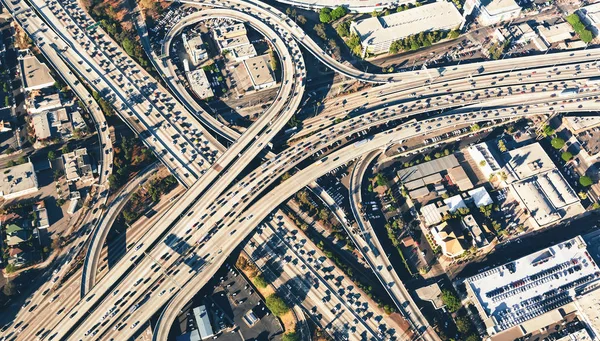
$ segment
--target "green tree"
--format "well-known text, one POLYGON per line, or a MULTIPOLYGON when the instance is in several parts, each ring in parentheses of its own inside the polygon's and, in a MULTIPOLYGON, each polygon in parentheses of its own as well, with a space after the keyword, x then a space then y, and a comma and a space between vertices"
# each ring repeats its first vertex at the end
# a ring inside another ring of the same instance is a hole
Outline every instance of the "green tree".
POLYGON ((280 297, 275 294, 272 294, 266 298, 266 305, 273 314, 277 316, 281 316, 288 312, 290 309, 287 305, 280 297))
POLYGON ((10 98, 7 94, 7 96, 5 96, 5 107, 7 107, 11 106, 10 98))
POLYGON ((297 15, 299 16, 295 19, 302 25, 306 24, 307 20, 303 15, 297 15))
POLYGON ((321 23, 328 23, 332 21, 331 9, 326 7, 325 7, 321 9, 319 13, 319 19, 321 23))
POLYGON ((473 132, 475 132, 479 130, 480 130, 480 128, 479 124, 475 123, 474 124, 470 126, 470 130, 473 132))
POLYGON ((122 42, 122 46, 126 53, 131 56, 135 56, 135 45, 128 37, 124 38, 122 42))
POLYGON ((266 280, 260 274, 253 279, 254 286, 255 285, 260 288, 266 288, 268 284, 266 280))
POLYGON ((332 12, 331 10, 331 17, 332 21, 334 21, 343 17, 347 14, 347 10, 343 7, 341 6, 336 7, 332 12))
POLYGON ((313 28, 318 36, 322 39, 325 40, 327 40, 327 35, 325 31, 325 27, 322 23, 320 24, 316 24, 313 28))
POLYGON ((342 37, 347 37, 350 33, 350 22, 348 21, 342 21, 336 28, 336 32, 342 37))
POLYGON ((481 341, 481 338, 476 334, 472 334, 470 335, 464 339, 466 340, 464 341, 481 341))
POLYGON ((592 179, 590 177, 586 176, 582 176, 579 178, 579 182, 582 186, 587 187, 591 186, 593 183, 592 179))
POLYGON ((66 154, 70 152, 70 150, 68 146, 69 145, 64 145, 61 149, 61 153, 64 154, 66 154))
POLYGON ((53 160, 57 157, 56 156, 54 151, 49 151, 47 155, 47 156, 49 160, 53 160))
POLYGON ((458 311, 461 307, 462 305, 459 299, 452 291, 448 290, 442 290, 442 301, 443 303, 450 312, 454 312, 458 311))
POLYGON ((566 162, 570 161, 573 157, 572 153, 571 153, 567 151, 566 151, 561 154, 561 158, 566 162))
POLYGON ((565 143, 565 140, 561 138, 557 137, 556 137, 551 140, 551 144, 555 149, 559 150, 564 147, 565 143))
POLYGON ((471 330, 472 326, 470 319, 466 316, 458 316, 455 321, 457 328, 458 332, 462 334, 466 334, 471 330))
POLYGON ((459 37, 460 36, 460 32, 458 30, 454 29, 455 30, 451 30, 448 34, 448 38, 451 39, 455 39, 459 37))

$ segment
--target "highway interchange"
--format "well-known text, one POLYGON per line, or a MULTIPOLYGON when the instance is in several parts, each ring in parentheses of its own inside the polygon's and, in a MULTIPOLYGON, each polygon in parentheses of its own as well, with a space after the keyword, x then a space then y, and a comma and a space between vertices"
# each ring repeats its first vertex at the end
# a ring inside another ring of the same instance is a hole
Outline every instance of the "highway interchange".
MULTIPOLYGON (((18 340, 30 340, 41 335, 53 340, 82 339, 122 340, 134 335, 139 327, 164 307, 154 334, 155 340, 166 340, 171 325, 179 311, 216 272, 233 250, 285 200, 320 176, 365 154, 400 141, 463 125, 490 121, 498 123, 516 118, 552 112, 598 111, 598 87, 586 85, 586 79, 597 76, 600 53, 596 49, 522 58, 518 62, 506 60, 409 73, 380 75, 363 73, 330 58, 294 24, 273 8, 258 2, 219 2, 217 8, 198 12, 181 26, 211 17, 235 18, 247 22, 268 37, 282 61, 282 86, 275 101, 247 131, 233 136, 235 142, 226 149, 200 124, 197 107, 179 102, 155 81, 98 28, 89 31, 84 28, 94 24, 75 2, 19 1, 5 4, 48 58, 69 66, 96 91, 109 100, 119 114, 157 154, 188 190, 136 243, 103 278, 96 280, 97 265, 104 238, 92 238, 90 263, 85 266, 80 290, 83 295, 81 301, 73 298, 60 311, 50 302, 22 320, 15 321, 18 329, 10 327, 5 333, 18 340), (336 72, 364 81, 386 84, 333 100, 324 114, 306 121, 291 146, 277 154, 273 154, 256 169, 246 170, 297 110, 304 92, 304 65, 296 40, 336 72), (580 87, 583 91, 566 99, 557 96, 564 88, 580 87), (36 320, 35 316, 47 310, 52 312, 50 319, 36 320), (292 177, 282 182, 278 181, 287 171, 295 171, 292 177)), ((393 295, 406 319, 413 325, 413 333, 431 341, 438 339, 404 289, 393 295)), ((392 337, 374 332, 367 336, 352 333, 351 338, 384 339, 392 337)), ((72 286, 63 284, 64 295, 71 295, 72 286)), ((107 141, 102 141, 107 151, 107 159, 113 149, 107 141)), ((91 236, 104 235, 103 228, 98 228, 91 236)), ((169 85, 175 93, 186 90, 169 85)), ((39 295, 49 301, 56 295, 39 295)), ((84 90, 79 96, 90 97, 84 90)), ((402 288, 401 282, 391 288, 402 288)))

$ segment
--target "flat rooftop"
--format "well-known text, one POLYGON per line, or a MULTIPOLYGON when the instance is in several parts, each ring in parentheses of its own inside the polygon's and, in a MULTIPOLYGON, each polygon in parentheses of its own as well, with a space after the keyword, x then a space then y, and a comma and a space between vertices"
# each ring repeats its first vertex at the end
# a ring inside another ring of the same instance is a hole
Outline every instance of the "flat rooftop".
POLYGON ((214 32, 215 33, 215 37, 217 40, 228 39, 239 36, 248 34, 247 33, 247 31, 243 23, 242 23, 231 25, 229 26, 216 28, 214 32))
POLYGON ((250 43, 249 38, 245 35, 241 35, 243 36, 238 36, 233 38, 221 40, 219 42, 221 49, 233 49, 233 48, 245 45, 249 45, 250 43))
POLYGON ((454 155, 449 155, 444 157, 443 157, 417 165, 399 170, 398 173, 399 179, 404 183, 419 179, 421 179, 425 177, 442 171, 446 171, 459 166, 459 162, 454 155))
POLYGON ((186 74, 189 82, 192 89, 201 100, 206 98, 213 97, 214 95, 209 81, 204 70, 202 69, 197 69, 186 74))
POLYGON ((231 53, 235 58, 239 58, 248 57, 248 58, 255 57, 257 54, 255 47, 251 44, 246 44, 248 45, 237 46, 231 49, 231 53))
POLYGON ((565 22, 547 27, 541 25, 537 28, 540 35, 549 43, 553 43, 569 39, 572 37, 573 29, 569 23, 565 22))
POLYGON ((563 122, 564 121, 570 126, 573 131, 577 132, 593 128, 600 125, 600 116, 567 116, 563 118, 563 122))
POLYGON ((40 62, 35 56, 31 55, 27 55, 21 59, 21 71, 22 77, 24 84, 23 83, 24 88, 28 90, 37 89, 53 86, 55 81, 50 74, 50 71, 46 64, 40 62))
POLYGON ((491 15, 498 15, 505 12, 508 12, 520 9, 520 7, 515 0, 493 0, 489 1, 482 1, 482 5, 484 6, 486 11, 491 15))
POLYGON ((460 13, 457 9, 451 2, 441 1, 429 4, 381 17, 374 17, 357 21, 352 23, 353 30, 358 34, 362 42, 371 45, 386 42, 393 41, 423 32, 438 30, 447 30, 457 28, 462 24, 463 19, 460 13))
POLYGON ((580 8, 580 11, 586 15, 587 19, 589 19, 592 25, 599 26, 600 26, 600 3, 596 3, 580 8))
POLYGON ((243 62, 251 78, 252 82, 255 87, 259 87, 275 82, 275 80, 268 64, 268 56, 262 55, 247 59, 243 62))
POLYGON ((468 278, 464 281, 468 290, 476 298, 480 312, 486 315, 481 317, 497 332, 502 331, 549 312, 572 301, 575 294, 575 289, 598 279, 600 275, 600 270, 587 251, 587 245, 580 235, 572 239, 568 240, 468 278))
POLYGON ((33 165, 30 161, 23 164, 7 168, 0 171, 0 195, 5 197, 29 190, 36 189, 38 185, 37 179, 33 165))
POLYGON ((508 154, 510 158, 508 162, 507 167, 517 179, 524 179, 537 174, 548 171, 555 168, 555 165, 539 143, 534 143, 509 151, 508 154))

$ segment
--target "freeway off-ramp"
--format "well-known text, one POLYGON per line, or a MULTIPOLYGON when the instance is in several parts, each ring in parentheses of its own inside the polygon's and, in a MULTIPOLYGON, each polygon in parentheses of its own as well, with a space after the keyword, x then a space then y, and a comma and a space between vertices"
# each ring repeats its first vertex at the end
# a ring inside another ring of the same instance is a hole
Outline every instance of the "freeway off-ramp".
MULTIPOLYGON (((234 183, 235 179, 285 124, 298 107, 304 90, 299 54, 284 60, 290 64, 283 67, 285 85, 280 91, 282 99, 232 145, 216 162, 190 189, 174 209, 137 243, 141 248, 134 248, 70 311, 64 313, 63 321, 56 326, 49 326, 55 339, 79 338, 124 339, 136 333, 135 321, 146 321, 174 296, 161 317, 155 337, 163 340, 182 304, 187 302, 216 270, 234 248, 282 201, 321 175, 363 154, 400 140, 451 127, 457 123, 466 124, 491 120, 511 119, 551 111, 590 111, 598 109, 596 88, 576 95, 579 102, 552 104, 557 101, 553 96, 562 89, 546 88, 549 82, 561 80, 560 74, 549 73, 527 92, 482 101, 458 102, 459 92, 468 92, 470 79, 477 79, 473 91, 484 97, 485 89, 520 83, 514 79, 492 81, 491 72, 507 72, 513 69, 514 60, 433 70, 434 76, 423 70, 420 74, 392 74, 392 81, 403 79, 400 83, 376 90, 381 91, 389 88, 389 99, 377 93, 378 102, 394 102, 387 110, 382 109, 329 126, 273 157, 241 180, 234 183), (357 132, 410 116, 428 112, 429 107, 453 109, 449 113, 465 111, 469 113, 397 126, 376 134, 362 145, 347 145, 306 167, 267 193, 265 189, 276 183, 280 176, 311 156, 357 132), (402 99, 412 86, 414 93, 430 99, 426 107, 419 98, 402 99), (121 306, 104 317, 118 299, 121 306), (447 91, 443 96, 435 95, 435 89, 447 91), (431 87, 419 86, 429 80, 431 87), (176 219, 181 220, 166 232, 176 219), (142 309, 131 308, 142 304, 142 309), (127 324, 125 328, 113 328, 127 324)), ((46 47, 55 39, 58 45, 46 53, 61 55, 77 70, 77 60, 83 57, 71 48, 64 50, 63 38, 72 46, 79 38, 60 26, 64 21, 57 19, 51 25, 60 34, 55 36, 31 12, 24 13, 33 35, 40 35, 46 47)), ((274 10, 261 11, 244 18, 250 21, 260 16, 269 31, 263 30, 264 34, 277 36, 275 44, 280 55, 289 49, 298 50, 290 36, 302 42, 302 32, 286 26, 285 20, 276 19, 274 10)), ((534 64, 537 70, 542 65, 582 63, 583 68, 577 77, 584 79, 595 72, 597 49, 587 51, 525 58, 520 65, 534 64), (585 63, 592 64, 592 69, 585 69, 585 63)), ((123 83, 102 75, 99 83, 126 103, 126 95, 119 93, 123 83)), ((264 4, 241 2, 245 5, 242 11, 253 11, 254 6, 270 8, 264 4)), ((18 338, 32 337, 37 327, 32 324, 18 338)), ((100 68, 94 58, 88 56, 83 60, 95 70, 100 68)), ((46 20, 53 14, 37 1, 38 10, 43 12, 46 20)), ((249 14, 220 12, 216 8, 212 14, 243 16, 249 14)), ((88 71, 79 70, 81 77, 93 83, 88 71)), ((369 81, 383 82, 382 76, 378 79, 361 73, 358 78, 369 77, 369 81)), ((118 69, 114 78, 132 77, 118 69)), ((343 65, 325 60, 336 71, 343 65)), ((422 337, 433 340, 435 335, 427 331, 422 337)), ((174 144, 168 152, 177 153, 180 147, 174 144)), ((156 133, 157 138, 170 140, 167 135, 156 133)), ((414 322, 418 329, 425 324, 418 319, 414 322)), ((357 95, 352 105, 356 107, 360 99, 357 95)), ((527 72, 528 76, 539 78, 535 73, 527 72)), ((320 53, 316 45, 310 52, 320 53)), ((129 86, 130 91, 138 91, 137 87, 129 86)), ((138 100, 147 101, 143 94, 138 100)), ((227 12, 239 11, 235 7, 227 12)), ((137 116, 144 117, 142 110, 137 116)), ((411 313, 407 318, 416 317, 411 313)))

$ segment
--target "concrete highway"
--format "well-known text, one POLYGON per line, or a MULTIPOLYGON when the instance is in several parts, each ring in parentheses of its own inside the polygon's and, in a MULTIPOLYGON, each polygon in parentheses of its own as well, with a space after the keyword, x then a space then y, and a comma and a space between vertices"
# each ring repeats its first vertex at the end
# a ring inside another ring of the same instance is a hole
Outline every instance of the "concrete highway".
MULTIPOLYGON (((246 225, 250 222, 257 224, 256 218, 256 214, 245 215, 245 219, 237 220, 228 219, 228 224, 225 229, 234 223, 235 221, 238 226, 237 232, 231 229, 226 235, 222 228, 211 237, 211 245, 216 245, 223 246, 217 252, 217 256, 214 256, 210 259, 209 264, 211 269, 218 267, 219 262, 224 261, 228 251, 233 250, 233 244, 231 249, 225 249, 224 245, 228 244, 225 241, 235 244, 243 239, 244 233, 239 237, 241 224, 246 225), (237 237, 232 238, 230 233, 237 237)), ((169 276, 169 281, 164 280, 153 290, 160 290, 162 286, 167 290, 175 290, 177 286, 173 284, 179 285, 188 281, 190 277, 192 277, 188 271, 175 271, 178 269, 171 269, 166 271, 169 276), (183 282, 170 275, 175 273, 178 278, 183 277, 183 282)), ((395 131, 391 134, 381 134, 382 136, 387 137, 385 144, 391 143, 395 140, 389 138, 394 136, 397 140, 406 137, 420 136, 425 134, 420 126, 428 124, 436 121, 430 120, 418 123, 414 123, 409 127, 398 131, 400 134, 395 131)), ((323 162, 319 163, 317 162, 303 170, 299 173, 312 169, 311 175, 311 180, 318 177, 322 174, 321 169, 322 167, 324 172, 328 171, 341 165, 339 162, 340 158, 329 156, 332 161, 325 163, 323 162), (329 169, 330 163, 334 163, 335 167, 329 169), (320 170, 317 171, 312 168, 316 167, 320 170)), ((472 116, 467 114, 461 115, 453 115, 453 118, 443 122, 441 126, 433 128, 433 130, 445 128, 453 126, 455 121, 461 121, 461 123, 466 124, 473 122, 480 122, 489 118, 483 117, 484 113, 480 113, 479 115, 474 115, 472 116)), ((280 203, 284 199, 281 193, 294 193, 292 192, 283 192, 278 188, 277 188, 261 198, 251 209, 246 212, 263 212, 264 208, 259 205, 267 205, 268 202, 261 202, 267 198, 272 199, 272 193, 277 191, 279 199, 273 201, 268 204, 270 207, 274 207, 280 203)), ((146 275, 150 275, 150 277, 154 277, 152 273, 147 273, 151 271, 151 266, 153 262, 146 262, 145 264, 141 263, 136 268, 148 269, 137 276, 132 274, 130 282, 126 281, 121 282, 118 287, 124 286, 124 290, 132 286, 136 278, 145 278, 146 275)), ((169 252, 170 248, 167 243, 163 244, 160 244, 159 250, 153 250, 153 252, 157 254, 153 259, 160 259, 162 251, 167 251, 167 256, 171 251, 169 252)), ((201 276, 196 276, 192 281, 186 282, 192 287, 199 287, 195 280, 201 280, 204 278, 210 277, 210 273, 206 274, 206 269, 200 271, 204 274, 201 276)), ((354 158, 362 152, 362 146, 353 146, 351 145, 343 149, 347 151, 350 149, 350 154, 354 155, 354 158), (357 152, 352 153, 353 150, 357 152)), ((210 251, 214 252, 214 248, 212 246, 208 246, 204 243, 201 243, 200 251, 205 250, 203 253, 207 259, 211 253, 210 251)), ((199 233, 198 236, 202 238, 192 239, 196 235, 188 235, 187 241, 188 245, 196 245, 195 241, 198 241, 204 238, 205 234, 199 233)), ((127 317, 139 314, 149 314, 152 312, 146 308, 134 311, 132 315, 126 314, 127 317)), ((510 112, 500 114, 496 119, 501 119, 504 115, 507 119, 517 115, 510 112)), ((525 109, 516 109, 521 111, 520 115, 529 115, 538 113, 543 111, 542 109, 536 108, 536 112, 526 113, 522 111, 525 109)), ((195 256, 187 251, 185 255, 186 259, 200 259, 200 256, 195 256)), ((167 302, 155 295, 153 297, 146 299, 144 304, 148 304, 148 301, 154 299, 158 301, 167 302)), ((282 174, 281 172, 275 172, 275 175, 271 170, 269 178, 276 178, 282 174)), ((296 178, 299 175, 295 175, 290 179, 286 180, 283 185, 290 183, 296 183, 299 181, 289 181, 296 178)), ((170 260, 166 262, 161 261, 161 265, 168 267, 174 263, 170 260)), ((252 189, 252 193, 262 192, 259 184, 257 188, 252 189)), ((229 200, 235 201, 235 197, 243 196, 247 193, 239 193, 229 200)), ((85 324, 92 326, 97 319, 91 318, 86 319, 93 321, 85 324)), ((342 130, 340 135, 347 135, 352 130, 342 130)), ((193 297, 193 292, 189 290, 182 290, 183 295, 191 293, 193 297)), ((364 145, 371 145, 373 141, 378 141, 374 137, 371 141, 367 141, 364 145)), ((309 139, 320 139, 319 134, 309 137, 309 139)), ((304 147, 299 147, 302 157, 307 157, 301 153, 304 151, 304 147)), ((337 136, 333 135, 330 139, 330 141, 336 140, 337 136)), ((286 166, 290 167, 293 161, 289 160, 290 162, 286 163, 286 166)), ((189 267, 184 263, 180 263, 179 266, 184 266, 185 268, 189 267)), ((252 178, 257 176, 251 173, 248 177, 252 178)), ((576 108, 575 104, 570 103, 570 107, 576 108)), ((128 332, 130 331, 126 328, 121 331, 124 332, 128 332)), ((103 305, 110 307, 111 305, 106 305, 103 301, 103 305)), ((84 334, 85 330, 81 330, 81 334, 84 334)), ((148 317, 142 315, 142 319, 146 318, 148 317)), ((263 183, 262 179, 257 181, 263 183)), ((192 247, 192 249, 196 249, 198 247, 192 247)), ((137 295, 138 300, 141 295, 137 295)), ((365 122, 359 119, 359 121, 364 123, 365 122)), ((181 238, 186 235, 185 232, 181 238)), ((95 309, 98 310, 103 311, 103 309, 95 309)), ((243 207, 238 209, 241 211, 243 207)), ((123 332, 119 335, 123 336, 123 332)), ((348 122, 344 122, 346 125, 348 122)), ((220 217, 222 218, 223 214, 220 217)))
MULTIPOLYGON (((430 78, 431 88, 419 90, 419 96, 431 96, 427 104, 414 92, 413 98, 387 110, 375 111, 346 120, 315 133, 270 159, 238 181, 242 171, 261 152, 276 133, 280 131, 299 106, 303 91, 304 66, 299 55, 288 54, 297 50, 297 45, 282 25, 286 22, 265 15, 263 22, 271 24, 262 31, 273 42, 282 63, 284 85, 280 91, 280 99, 225 152, 208 168, 201 169, 205 173, 178 202, 127 254, 102 281, 88 287, 84 299, 80 301, 56 325, 49 325, 52 339, 91 338, 121 340, 130 336, 159 309, 170 301, 160 320, 155 337, 162 340, 178 311, 212 275, 237 245, 282 201, 323 174, 367 152, 410 137, 422 136, 437 130, 447 129, 457 124, 508 119, 553 111, 589 111, 598 109, 597 88, 590 88, 568 98, 556 98, 562 89, 549 89, 547 84, 534 85, 510 96, 458 102, 460 94, 454 87, 443 96, 433 94, 438 87, 450 87, 430 78), (447 108, 447 115, 398 126, 399 118, 426 113, 430 107, 447 108), (313 155, 331 152, 303 168, 289 179, 277 185, 279 177, 313 155), (350 144, 358 133, 370 129, 372 135, 358 144, 350 144), (373 129, 391 122, 393 127, 383 132, 373 129)), ((29 12, 28 25, 37 33, 42 31, 42 43, 52 42, 58 47, 54 49, 70 62, 82 58, 94 70, 100 70, 99 61, 85 58, 60 43, 62 39, 83 48, 89 39, 78 38, 84 26, 64 29, 68 23, 38 1, 34 2, 46 20, 56 19, 52 24, 53 32, 60 32, 55 39, 47 28, 29 12)), ((467 86, 480 96, 487 96, 480 83, 466 85, 468 72, 477 71, 470 78, 485 76, 485 72, 506 72, 514 67, 513 63, 499 63, 479 67, 462 65, 451 70, 437 70, 437 77, 464 76, 457 86, 467 86)), ((98 82, 125 103, 118 72, 113 80, 107 72, 98 82)), ((567 56, 573 60, 580 58, 591 64, 597 51, 588 51, 567 56)), ((130 86, 142 103, 152 96, 136 86, 130 86)), ((236 11, 216 9, 209 13, 216 16, 242 15, 236 11)), ((396 88, 385 94, 399 101, 407 94, 395 94, 396 88)), ((35 328, 32 324, 19 338, 25 339, 35 328)), ((424 325, 415 320, 415 314, 405 316, 417 325, 424 325)), ((90 79, 81 67, 74 67, 86 79, 90 79)), ((252 13, 246 20, 251 21, 262 14, 252 13)), ((526 63, 541 62, 544 58, 525 60, 526 63)), ((427 82, 422 73, 415 76, 421 82, 427 82)), ((383 97, 377 100, 383 103, 393 100, 383 97)), ((171 142, 172 138, 162 135, 157 137, 171 142)), ((64 18, 64 11, 54 10, 64 18)), ((173 145, 174 153, 182 147, 173 145)), ((253 11, 250 6, 242 11, 253 11)), ((131 107, 137 108, 137 100, 131 107)))
POLYGON ((414 328, 427 335, 426 339, 435 340, 440 340, 437 334, 432 329, 408 292, 394 269, 378 239, 369 221, 364 216, 359 209, 358 204, 363 202, 361 194, 362 181, 366 171, 371 163, 380 153, 380 151, 374 151, 357 160, 350 176, 349 195, 351 208, 360 232, 348 234, 369 264, 377 277, 395 303, 399 310, 404 311, 404 314, 412 316, 411 321, 417 324, 414 328))

